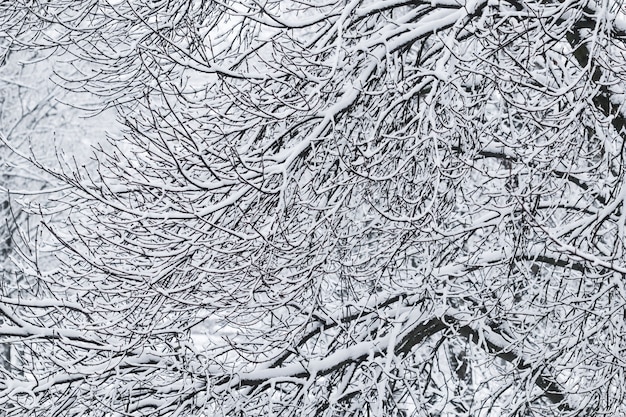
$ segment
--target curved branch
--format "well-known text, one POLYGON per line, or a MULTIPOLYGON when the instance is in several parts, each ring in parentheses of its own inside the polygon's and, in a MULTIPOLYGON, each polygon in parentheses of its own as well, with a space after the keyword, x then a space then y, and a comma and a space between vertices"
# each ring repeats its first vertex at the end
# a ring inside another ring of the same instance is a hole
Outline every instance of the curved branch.
MULTIPOLYGON (((517 369, 532 372, 534 384, 543 391, 543 396, 558 407, 561 412, 568 412, 574 410, 568 402, 564 390, 556 380, 524 357, 522 353, 516 352, 497 330, 488 324, 481 323, 481 328, 476 328, 469 324, 462 324, 462 320, 452 314, 446 314, 441 317, 435 317, 412 324, 403 333, 395 345, 393 354, 403 356, 408 354, 416 346, 443 330, 451 329, 486 352, 513 364, 517 369)), ((295 361, 287 365, 273 368, 260 369, 228 377, 223 375, 214 375, 222 383, 215 387, 214 396, 233 388, 254 387, 266 387, 282 381, 293 382, 294 378, 309 378, 313 376, 325 376, 347 366, 361 363, 367 360, 387 354, 392 335, 387 334, 386 336, 356 344, 334 352, 324 357, 323 359, 299 362, 295 361)), ((205 388, 199 388, 203 392, 205 388)))

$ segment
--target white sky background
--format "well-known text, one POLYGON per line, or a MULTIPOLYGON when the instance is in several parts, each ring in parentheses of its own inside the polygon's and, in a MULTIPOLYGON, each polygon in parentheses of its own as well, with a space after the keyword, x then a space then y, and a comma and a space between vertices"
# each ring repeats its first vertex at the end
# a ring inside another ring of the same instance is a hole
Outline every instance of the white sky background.
MULTIPOLYGON (((100 105, 100 99, 85 93, 74 93, 65 90, 51 81, 55 71, 65 66, 63 58, 57 59, 40 54, 41 58, 30 52, 18 52, 10 55, 6 63, 0 70, 0 100, 4 99, 5 103, 0 110, 5 112, 0 132, 15 146, 21 151, 32 151, 39 160, 46 165, 53 166, 57 164, 56 157, 57 151, 77 160, 78 164, 87 164, 92 156, 94 146, 105 141, 107 132, 114 132, 118 130, 114 110, 110 109, 92 116, 85 108, 93 108, 100 105), (16 123, 6 123, 7 119, 17 122, 21 116, 39 107, 43 108, 37 122, 27 121, 16 123)), ((17 163, 15 155, 11 159, 17 163)))

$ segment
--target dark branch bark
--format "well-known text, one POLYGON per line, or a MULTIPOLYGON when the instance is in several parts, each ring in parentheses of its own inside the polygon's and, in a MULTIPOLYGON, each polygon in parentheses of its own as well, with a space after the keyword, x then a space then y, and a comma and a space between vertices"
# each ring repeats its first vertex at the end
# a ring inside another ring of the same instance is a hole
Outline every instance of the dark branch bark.
MULTIPOLYGON (((533 371, 535 385, 543 391, 545 398, 558 406, 559 411, 568 412, 573 410, 569 404, 561 386, 551 377, 545 374, 540 367, 527 362, 515 352, 508 350, 506 346, 501 346, 488 338, 481 338, 478 330, 468 325, 459 326, 458 318, 447 315, 442 318, 434 318, 418 326, 399 343, 395 350, 395 354, 407 354, 412 348, 426 339, 447 328, 452 328, 469 341, 488 352, 516 366, 518 370, 533 371)), ((497 330, 488 325, 486 331, 501 336, 497 330)))
MULTIPOLYGON (((442 317, 435 317, 417 325, 400 339, 394 348, 394 354, 401 356, 408 355, 414 347, 440 332, 447 329, 451 329, 468 341, 473 343, 487 352, 512 364, 519 370, 532 372, 534 384, 543 391, 544 397, 557 406, 560 412, 569 412, 574 410, 569 404, 562 387, 545 371, 547 367, 528 362, 517 353, 496 343, 493 337, 481 337, 480 331, 468 325, 461 325, 456 317, 449 315, 442 317)), ((221 377, 218 385, 245 387, 252 387, 269 386, 268 382, 274 377, 307 378, 311 376, 311 371, 304 366, 293 372, 294 363, 283 367, 286 375, 281 375, 281 367, 273 368, 273 372, 261 373, 267 377, 259 377, 243 375, 238 378, 228 377, 221 377)), ((324 369, 318 369, 314 372, 319 376, 329 375, 350 364, 359 363, 372 358, 371 351, 360 355, 350 356, 324 369)), ((491 326, 484 325, 488 327, 483 329, 483 333, 491 334, 501 338, 501 334, 491 326)), ((380 346, 380 350, 374 353, 373 357, 379 357, 386 354, 384 346, 380 346)))

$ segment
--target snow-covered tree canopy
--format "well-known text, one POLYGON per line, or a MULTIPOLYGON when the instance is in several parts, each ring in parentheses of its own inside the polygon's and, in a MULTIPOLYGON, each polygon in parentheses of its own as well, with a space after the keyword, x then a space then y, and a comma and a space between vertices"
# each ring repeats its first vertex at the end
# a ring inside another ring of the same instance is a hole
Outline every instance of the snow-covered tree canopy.
POLYGON ((53 79, 67 89, 95 94, 116 111, 125 131, 95 153, 94 164, 85 171, 65 160, 47 170, 66 186, 35 210, 41 215, 66 213, 66 224, 51 221, 20 266, 30 278, 22 290, 0 296, 0 342, 14 344, 23 368, 0 376, 0 406, 8 416, 614 416, 626 413, 626 229, 625 146, 626 20, 621 3, 604 1, 346 0, 313 1, 63 0, 40 2, 17 0, 0 4, 0 35, 16 50, 41 50, 74 64, 81 74, 59 73, 53 79), (48 269, 38 261, 44 252, 54 252, 60 262, 48 269))

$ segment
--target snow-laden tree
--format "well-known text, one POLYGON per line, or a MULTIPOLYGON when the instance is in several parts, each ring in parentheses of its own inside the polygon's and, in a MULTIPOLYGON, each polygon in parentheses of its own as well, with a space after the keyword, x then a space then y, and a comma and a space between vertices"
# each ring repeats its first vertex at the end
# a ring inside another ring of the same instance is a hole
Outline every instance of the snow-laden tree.
POLYGON ((48 224, 51 237, 34 252, 54 251, 63 265, 51 271, 38 267, 35 257, 23 260, 22 268, 42 290, 1 307, 12 323, 0 326, 0 334, 28 353, 21 373, 0 380, 0 404, 8 415, 66 416, 616 416, 626 412, 625 377, 626 366, 625 147, 626 18, 620 3, 603 1, 298 1, 68 0, 49 2, 9 2, 0 6, 1 26, 16 45, 71 54, 87 68, 80 77, 56 76, 67 88, 99 94, 117 111, 126 131, 97 155, 95 172, 87 173, 63 164, 51 172, 68 186, 39 210, 67 212, 67 225, 48 224))

